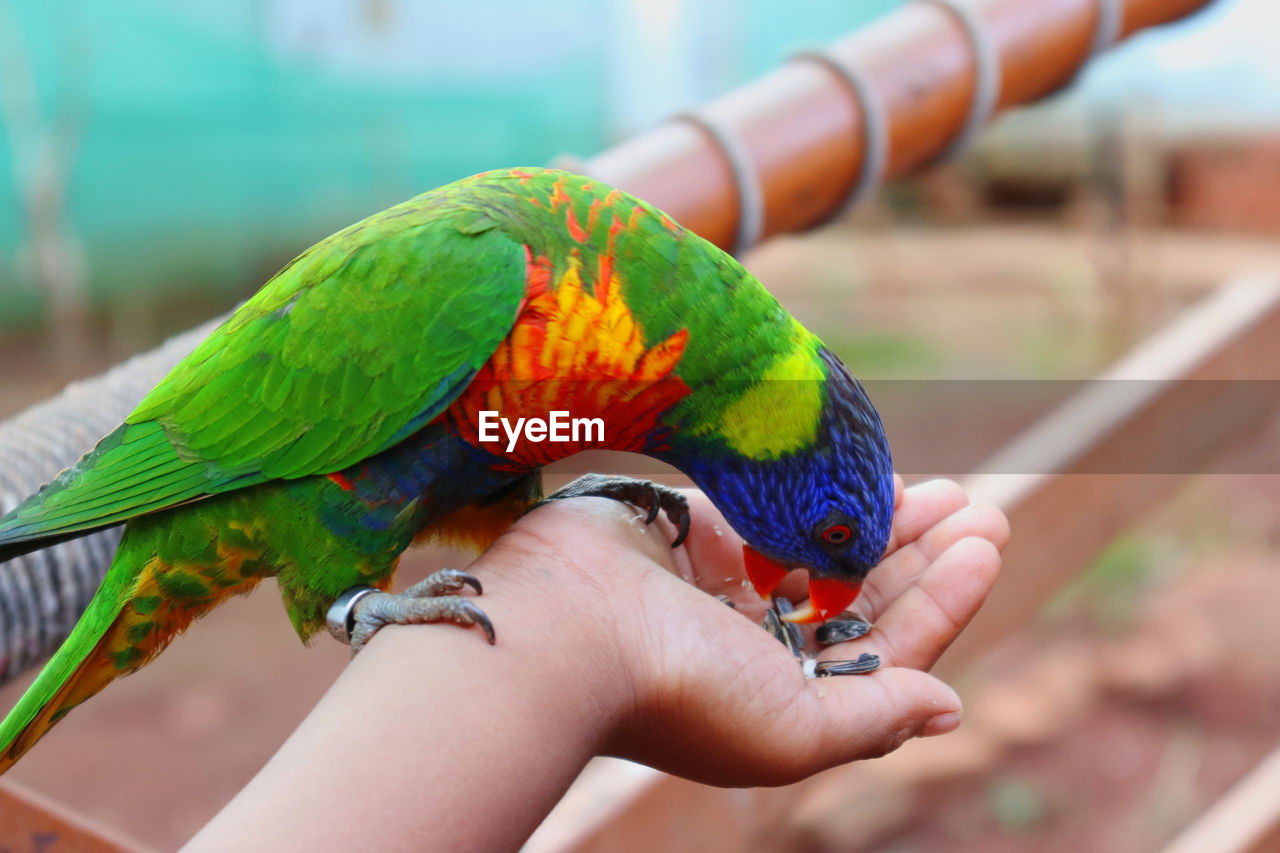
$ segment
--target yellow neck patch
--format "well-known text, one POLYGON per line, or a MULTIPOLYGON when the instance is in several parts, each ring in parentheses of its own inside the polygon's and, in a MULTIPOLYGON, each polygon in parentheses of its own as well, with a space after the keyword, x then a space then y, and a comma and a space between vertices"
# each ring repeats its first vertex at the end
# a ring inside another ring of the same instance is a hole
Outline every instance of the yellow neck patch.
POLYGON ((816 436, 821 415, 823 370, 820 361, 814 357, 811 341, 802 335, 792 351, 776 360, 764 373, 761 380, 725 409, 720 430, 735 450, 751 459, 771 459, 810 446, 816 436))

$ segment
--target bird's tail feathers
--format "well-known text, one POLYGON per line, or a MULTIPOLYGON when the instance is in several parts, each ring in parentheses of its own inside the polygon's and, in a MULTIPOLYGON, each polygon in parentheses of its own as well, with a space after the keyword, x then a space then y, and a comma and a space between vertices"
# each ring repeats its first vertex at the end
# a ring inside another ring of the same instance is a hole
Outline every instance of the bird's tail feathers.
POLYGON ((116 615, 121 608, 115 596, 104 596, 101 589, 68 637, 0 725, 0 773, 4 772, 38 741, 40 737, 72 708, 94 694, 121 673, 116 670, 105 647, 108 632, 116 622, 116 615))
POLYGON ((204 497, 209 487, 206 467, 181 459, 157 422, 123 425, 104 438, 91 451, 0 519, 0 562, 120 523, 129 519, 204 497))

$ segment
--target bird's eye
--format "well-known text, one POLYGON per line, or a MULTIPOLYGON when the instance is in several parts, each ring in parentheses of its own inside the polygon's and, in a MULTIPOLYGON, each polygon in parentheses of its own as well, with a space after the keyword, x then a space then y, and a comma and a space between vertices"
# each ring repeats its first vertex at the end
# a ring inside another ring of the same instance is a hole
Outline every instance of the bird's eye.
POLYGON ((852 529, 846 524, 836 524, 828 527, 822 531, 821 536, 822 540, 828 544, 837 545, 843 544, 849 541, 852 537, 852 529))

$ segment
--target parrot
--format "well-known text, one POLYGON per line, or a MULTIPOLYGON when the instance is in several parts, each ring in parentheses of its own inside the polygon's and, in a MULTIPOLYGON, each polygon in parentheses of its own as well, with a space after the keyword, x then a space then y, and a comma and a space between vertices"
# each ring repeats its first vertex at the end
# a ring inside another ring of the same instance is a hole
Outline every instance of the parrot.
MULTIPOLYGON (((304 644, 325 626, 329 608, 353 590, 370 593, 355 613, 365 640, 382 624, 439 621, 481 626, 493 643, 494 629, 464 585, 481 592, 478 579, 447 568, 396 596, 388 592, 400 555, 417 540, 483 548, 543 499, 541 469, 587 447, 643 453, 678 468, 703 490, 742 539, 746 576, 764 598, 794 569, 808 570, 810 601, 785 619, 817 623, 846 609, 886 549, 895 505, 892 463, 883 425, 862 384, 733 257, 629 193, 576 173, 530 167, 488 171, 432 190, 342 229, 298 255, 172 369, 121 424, 81 459, 0 518, 0 561, 108 526, 124 524, 122 539, 103 581, 69 636, 0 725, 0 773, 7 769, 65 714, 116 678, 137 670, 210 609, 274 576, 288 616, 304 644)), ((590 493, 628 502, 677 522, 676 548, 688 530, 688 509, 676 490, 629 478, 590 475, 547 499, 590 493)))

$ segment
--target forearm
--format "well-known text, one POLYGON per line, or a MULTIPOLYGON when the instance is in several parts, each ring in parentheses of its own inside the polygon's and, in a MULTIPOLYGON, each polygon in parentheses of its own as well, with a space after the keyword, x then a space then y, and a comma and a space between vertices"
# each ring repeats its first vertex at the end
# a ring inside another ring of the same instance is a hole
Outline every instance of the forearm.
POLYGON ((602 742, 620 712, 618 693, 610 689, 607 668, 587 650, 589 632, 556 595, 517 570, 485 575, 486 593, 479 601, 496 625, 498 643, 489 647, 480 631, 444 625, 385 628, 356 658, 304 722, 251 783, 190 843, 191 850, 264 849, 441 849, 494 850, 515 849, 548 812, 602 742))
POLYGON ((990 508, 972 507, 954 484, 923 484, 903 496, 891 553, 868 581, 864 611, 877 630, 847 650, 835 646, 821 654, 877 653, 885 665, 871 677, 806 681, 791 654, 755 623, 678 578, 695 577, 709 590, 734 589, 741 580, 741 542, 702 496, 690 495, 694 519, 688 544, 672 551, 669 531, 645 525, 620 503, 592 498, 556 502, 523 518, 471 567, 486 587, 478 602, 495 624, 498 645, 489 647, 480 631, 449 624, 383 628, 266 767, 193 842, 190 849, 425 849, 514 850, 542 819, 591 756, 614 753, 701 781, 725 785, 784 784, 846 761, 885 754, 910 736, 941 734, 958 725, 961 705, 953 690, 925 673, 977 609, 995 580, 1009 527, 1001 514, 990 508))

